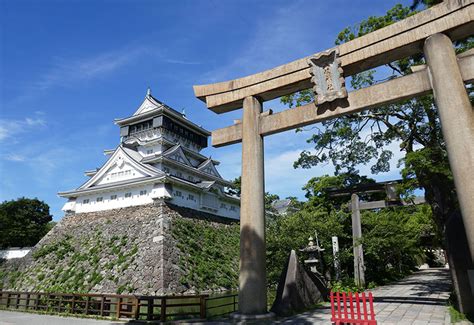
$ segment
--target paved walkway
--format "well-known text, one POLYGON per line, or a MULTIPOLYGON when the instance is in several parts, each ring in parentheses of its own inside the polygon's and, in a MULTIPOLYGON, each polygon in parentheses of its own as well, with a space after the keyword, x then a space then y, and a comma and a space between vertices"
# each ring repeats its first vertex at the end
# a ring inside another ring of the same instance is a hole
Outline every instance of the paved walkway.
MULTIPOLYGON (((374 306, 376 317, 378 324, 389 325, 396 324, 400 325, 411 324, 415 325, 430 324, 450 324, 450 319, 447 307, 447 302, 451 289, 451 283, 449 270, 442 268, 438 268, 420 271, 394 284, 384 286, 371 290, 374 296, 374 306)), ((278 322, 282 324, 330 324, 330 317, 331 312, 329 307, 294 316, 294 317, 278 322)))
MULTIPOLYGON (((440 269, 421 270, 399 282, 372 290, 375 302, 374 307, 378 324, 385 325, 396 324, 400 325, 409 324, 418 325, 427 324, 450 324, 449 312, 446 305, 451 288, 451 282, 448 269, 440 269)), ((116 325, 125 323, 118 321, 101 321, 95 320, 31 314, 18 312, 0 311, 0 325, 15 325, 19 324, 40 325, 58 325, 62 324, 75 325, 116 325)), ((330 320, 331 314, 330 307, 325 307, 285 319, 274 321, 273 324, 331 324, 330 320)), ((229 320, 221 322, 209 322, 205 324, 230 324, 229 320)), ((129 324, 137 323, 131 321, 129 324)))
POLYGON ((72 317, 66 317, 51 315, 42 315, 38 314, 21 312, 0 310, 0 325, 66 325, 64 324, 71 325, 125 325, 126 323, 118 321, 109 321, 72 317))

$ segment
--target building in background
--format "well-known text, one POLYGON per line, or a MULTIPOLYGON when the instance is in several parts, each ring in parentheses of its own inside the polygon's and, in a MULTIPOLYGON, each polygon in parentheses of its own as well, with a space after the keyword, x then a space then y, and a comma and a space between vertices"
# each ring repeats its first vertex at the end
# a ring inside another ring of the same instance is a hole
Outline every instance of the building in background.
POLYGON ((168 200, 173 204, 229 218, 238 219, 240 214, 240 198, 227 192, 232 183, 223 179, 215 167, 220 163, 199 153, 207 144, 210 132, 188 120, 186 116, 154 98, 149 89, 143 102, 132 116, 114 121, 120 128, 121 141, 116 149, 103 151, 109 158, 103 166, 97 169, 84 172, 90 179, 73 191, 59 192, 60 196, 69 199, 62 209, 67 213, 83 213, 149 204, 158 199, 168 200))

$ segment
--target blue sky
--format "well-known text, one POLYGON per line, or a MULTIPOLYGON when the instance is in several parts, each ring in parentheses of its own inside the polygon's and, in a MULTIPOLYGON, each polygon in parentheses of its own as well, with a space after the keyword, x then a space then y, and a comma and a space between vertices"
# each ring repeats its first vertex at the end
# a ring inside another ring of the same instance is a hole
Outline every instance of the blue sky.
MULTIPOLYGON (((260 1, 202 0, 163 1, 47 0, 37 1, 15 0, 0 0, 0 201, 22 197, 37 197, 48 203, 56 220, 62 217, 61 208, 65 201, 57 196, 57 191, 74 189, 85 181, 84 171, 100 166, 106 161, 102 150, 116 147, 119 141, 119 131, 112 119, 131 115, 140 104, 149 85, 154 96, 178 110, 185 109, 189 119, 211 130, 232 124, 233 119, 240 118, 241 111, 218 115, 208 111, 203 103, 194 97, 192 86, 232 79, 261 71, 331 47, 339 31, 371 15, 380 15, 400 1, 345 0, 319 1, 308 0, 292 1, 268 0, 260 1)), ((289 196, 305 197, 301 188, 310 177, 333 173, 332 166, 323 166, 309 170, 294 170, 292 164, 302 150, 311 148, 305 141, 311 132, 296 133, 290 131, 265 138, 266 190, 284 197, 289 196)), ((217 149, 210 147, 203 152, 221 161, 220 170, 224 177, 232 179, 240 174, 241 150, 240 144, 217 149)), ((389 179, 398 177, 398 172, 394 170, 375 178, 389 179)), ((283 109, 277 100, 265 104, 266 108, 283 109)), ((370 166, 360 166, 361 174, 370 174, 370 166)))

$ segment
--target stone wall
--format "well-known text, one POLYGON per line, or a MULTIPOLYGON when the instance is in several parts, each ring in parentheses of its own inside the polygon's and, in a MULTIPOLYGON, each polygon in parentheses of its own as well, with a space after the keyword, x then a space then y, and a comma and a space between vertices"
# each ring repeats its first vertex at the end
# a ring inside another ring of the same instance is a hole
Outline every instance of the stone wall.
POLYGON ((14 262, 4 262, 0 271, 0 286, 3 282, 3 290, 26 291, 114 293, 128 293, 154 295, 177 294, 195 291, 192 285, 180 281, 188 270, 183 268, 180 259, 183 254, 187 254, 186 249, 178 244, 179 238, 174 238, 172 234, 173 221, 180 217, 195 222, 204 222, 211 228, 229 227, 232 221, 227 219, 170 204, 163 201, 158 201, 153 204, 105 211, 69 215, 64 217, 35 247, 27 256, 14 262))

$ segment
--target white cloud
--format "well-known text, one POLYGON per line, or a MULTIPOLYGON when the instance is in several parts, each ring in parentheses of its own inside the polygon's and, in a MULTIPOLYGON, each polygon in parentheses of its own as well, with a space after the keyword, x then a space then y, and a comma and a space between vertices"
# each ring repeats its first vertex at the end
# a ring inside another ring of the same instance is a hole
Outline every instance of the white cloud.
POLYGON ((203 63, 195 61, 191 61, 175 59, 165 59, 164 61, 168 63, 174 64, 189 65, 200 65, 203 63))
POLYGON ((50 69, 35 82, 33 84, 32 89, 38 91, 42 91, 59 86, 68 86, 76 82, 96 78, 113 72, 128 64, 143 54, 148 53, 148 49, 144 47, 138 47, 131 49, 127 48, 98 54, 93 56, 82 58, 57 58, 50 69))
POLYGON ((44 120, 40 118, 26 118, 25 121, 26 124, 30 126, 45 126, 46 124, 44 120))
POLYGON ((13 152, 13 154, 9 154, 5 156, 5 159, 9 161, 17 162, 21 162, 25 161, 26 158, 23 156, 18 154, 14 154, 13 152))
POLYGON ((23 133, 31 132, 32 131, 39 127, 43 127, 46 125, 46 121, 44 119, 35 117, 36 118, 28 117, 20 120, 0 119, 0 143, 8 139, 23 133))

